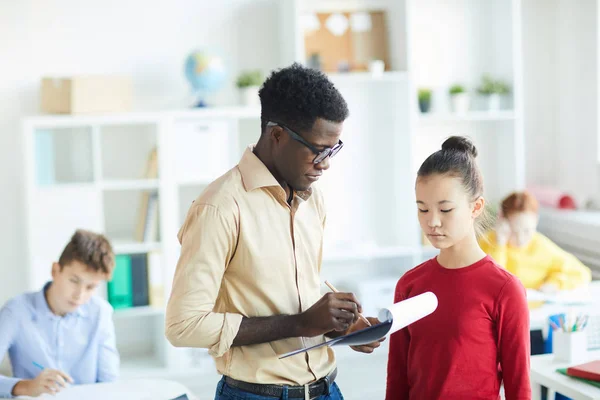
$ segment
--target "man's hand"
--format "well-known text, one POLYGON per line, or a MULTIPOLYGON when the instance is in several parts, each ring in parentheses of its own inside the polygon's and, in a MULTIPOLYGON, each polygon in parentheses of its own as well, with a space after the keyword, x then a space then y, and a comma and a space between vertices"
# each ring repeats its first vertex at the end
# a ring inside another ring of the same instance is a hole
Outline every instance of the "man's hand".
POLYGON ((13 387, 12 395, 17 396, 27 396, 36 397, 46 393, 49 394, 54 394, 67 387, 67 382, 73 384, 73 379, 67 374, 58 370, 48 369, 44 369, 34 380, 21 380, 13 387))
MULTIPOLYGON (((378 341, 358 346, 349 346, 354 350, 358 352, 367 353, 372 353, 375 349, 379 347, 382 342, 385 341, 385 337, 378 341)), ((367 326, 365 322, 359 319, 348 331, 347 334, 366 328, 367 326)), ((371 324, 373 326, 378 324, 381 322, 377 318, 367 317, 367 319, 371 324)))
POLYGON ((304 332, 303 336, 312 337, 327 333, 333 331, 345 331, 351 326, 359 320, 359 314, 363 309, 354 294, 350 293, 336 293, 330 292, 325 295, 311 307, 301 315, 302 323, 304 327, 304 332))

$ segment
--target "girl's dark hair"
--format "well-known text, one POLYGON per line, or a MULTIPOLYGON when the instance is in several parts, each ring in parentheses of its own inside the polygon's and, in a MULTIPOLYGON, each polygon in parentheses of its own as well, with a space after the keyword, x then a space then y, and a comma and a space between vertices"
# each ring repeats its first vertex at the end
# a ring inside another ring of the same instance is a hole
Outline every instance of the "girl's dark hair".
MULTIPOLYGON (((484 191, 483 178, 482 174, 476 162, 477 150, 474 144, 468 138, 461 136, 452 136, 444 141, 441 149, 431 154, 422 164, 417 173, 417 179, 427 177, 436 174, 449 175, 460 179, 464 188, 473 202, 482 195, 484 191)), ((478 220, 476 227, 477 234, 481 235, 489 226, 490 217, 487 213, 487 209, 484 209, 478 220)))

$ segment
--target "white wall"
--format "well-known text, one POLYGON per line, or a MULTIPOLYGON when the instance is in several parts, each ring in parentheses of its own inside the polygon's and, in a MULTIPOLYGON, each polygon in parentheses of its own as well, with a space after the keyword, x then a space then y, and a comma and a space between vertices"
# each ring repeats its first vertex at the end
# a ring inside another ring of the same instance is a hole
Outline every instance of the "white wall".
POLYGON ((495 78, 503 79, 512 85, 513 71, 511 25, 511 8, 506 0, 459 0, 442 2, 435 0, 420 0, 412 2, 410 18, 411 34, 411 76, 416 87, 426 87, 434 89, 432 111, 448 111, 449 99, 447 89, 454 84, 462 84, 471 94, 474 109, 486 106, 477 102, 476 89, 479 85, 484 74, 489 74, 495 78))
POLYGON ((2 260, 0 267, 0 304, 25 289, 25 276, 23 269, 25 246, 21 149, 19 123, 23 116, 38 113, 38 83, 41 76, 89 73, 108 73, 131 74, 134 79, 136 109, 181 108, 189 104, 189 90, 182 71, 185 57, 194 48, 207 46, 218 50, 226 59, 231 71, 231 80, 226 88, 213 99, 216 104, 234 104, 237 100, 233 82, 237 71, 246 68, 260 68, 266 71, 277 66, 279 55, 277 0, 176 0, 151 2, 138 0, 89 0, 84 2, 76 0, 22 0, 0 2, 0 144, 0 237, 2 260))
POLYGON ((524 109, 528 184, 554 185, 570 192, 580 200, 598 192, 597 161, 597 65, 597 6, 595 0, 528 0, 523 2, 524 109))
POLYGON ((597 142, 598 138, 597 119, 597 103, 598 99, 597 86, 598 67, 597 62, 597 5, 595 0, 586 0, 574 2, 561 0, 559 6, 557 27, 559 34, 557 42, 558 46, 557 68, 559 77, 558 82, 559 131, 558 136, 558 184, 564 189, 572 192, 577 198, 582 200, 598 192, 597 165, 597 142))

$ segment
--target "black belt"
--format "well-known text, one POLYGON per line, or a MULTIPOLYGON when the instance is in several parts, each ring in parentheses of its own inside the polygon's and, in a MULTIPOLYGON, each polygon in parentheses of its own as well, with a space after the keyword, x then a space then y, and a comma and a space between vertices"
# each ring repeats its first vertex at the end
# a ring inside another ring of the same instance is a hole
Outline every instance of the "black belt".
MULTIPOLYGON (((331 373, 306 387, 304 386, 288 386, 288 398, 299 399, 306 399, 306 391, 308 387, 308 394, 310 399, 316 398, 324 395, 328 395, 330 386, 334 381, 337 375, 337 367, 331 373)), ((225 383, 232 387, 246 392, 267 397, 282 397, 284 386, 280 385, 258 384, 240 381, 226 376, 225 379, 225 383)))

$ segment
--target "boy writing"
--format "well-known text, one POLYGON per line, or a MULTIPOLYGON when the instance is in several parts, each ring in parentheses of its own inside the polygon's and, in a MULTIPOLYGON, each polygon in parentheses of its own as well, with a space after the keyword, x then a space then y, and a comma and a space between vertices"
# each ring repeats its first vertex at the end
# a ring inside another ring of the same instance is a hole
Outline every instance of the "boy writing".
POLYGON ((93 295, 101 282, 111 278, 115 262, 113 250, 108 240, 102 235, 82 230, 77 230, 63 251, 58 262, 54 262, 51 269, 52 279, 39 291, 20 295, 7 302, 0 311, 0 360, 8 351, 14 377, 0 376, 0 397, 23 396, 38 396, 44 393, 56 393, 69 383, 84 384, 116 380, 119 368, 119 355, 116 348, 114 326, 112 320, 112 308, 105 300, 93 295))

